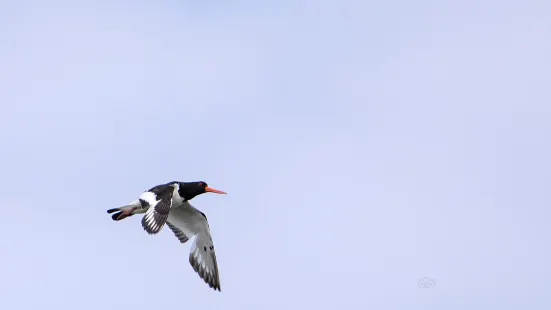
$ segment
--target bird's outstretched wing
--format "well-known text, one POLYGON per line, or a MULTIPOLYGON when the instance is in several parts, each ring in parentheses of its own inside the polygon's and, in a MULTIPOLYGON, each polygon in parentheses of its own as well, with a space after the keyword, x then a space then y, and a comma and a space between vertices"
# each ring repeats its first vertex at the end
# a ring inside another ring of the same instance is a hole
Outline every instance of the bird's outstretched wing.
POLYGON ((206 217, 203 213, 192 206, 187 201, 183 205, 173 208, 168 215, 167 225, 174 233, 181 243, 185 243, 194 236, 196 237, 191 249, 189 256, 189 262, 195 271, 209 286, 215 290, 221 291, 217 261, 209 226, 206 217))
POLYGON ((143 227, 146 232, 150 234, 156 234, 162 229, 166 222, 172 205, 173 187, 169 186, 164 189, 155 193, 151 191, 145 192, 139 197, 150 205, 141 222, 143 227))

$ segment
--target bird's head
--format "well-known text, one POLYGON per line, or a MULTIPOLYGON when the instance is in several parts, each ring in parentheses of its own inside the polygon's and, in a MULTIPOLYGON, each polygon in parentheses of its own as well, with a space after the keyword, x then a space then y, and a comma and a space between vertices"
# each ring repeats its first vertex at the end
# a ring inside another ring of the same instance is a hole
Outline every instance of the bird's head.
POLYGON ((209 187, 207 183, 203 181, 198 181, 196 182, 179 182, 179 188, 178 193, 179 191, 180 196, 186 200, 190 200, 195 197, 201 194, 209 192, 219 194, 226 194, 225 192, 209 187))

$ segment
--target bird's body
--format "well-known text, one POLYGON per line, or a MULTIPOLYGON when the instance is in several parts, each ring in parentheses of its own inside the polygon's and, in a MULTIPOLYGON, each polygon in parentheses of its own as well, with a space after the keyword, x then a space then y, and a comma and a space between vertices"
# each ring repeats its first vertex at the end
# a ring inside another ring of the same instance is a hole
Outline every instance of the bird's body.
POLYGON ((193 268, 206 283, 212 288, 220 291, 220 282, 217 262, 209 226, 205 214, 191 205, 188 201, 196 196, 206 192, 225 194, 221 191, 209 188, 205 182, 179 182, 175 181, 156 186, 141 194, 138 199, 123 207, 108 210, 107 213, 114 213, 112 216, 113 220, 118 221, 135 214, 145 213, 141 222, 145 231, 150 234, 157 234, 166 224, 182 244, 195 237, 189 256, 189 262, 193 268))

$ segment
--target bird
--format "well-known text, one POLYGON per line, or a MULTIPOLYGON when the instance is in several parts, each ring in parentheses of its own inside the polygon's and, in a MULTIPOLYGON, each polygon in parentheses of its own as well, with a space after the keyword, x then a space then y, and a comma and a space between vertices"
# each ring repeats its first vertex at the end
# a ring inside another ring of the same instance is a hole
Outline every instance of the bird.
POLYGON ((157 185, 142 193, 136 200, 125 206, 110 209, 106 212, 112 215, 113 221, 119 221, 137 214, 145 214, 141 221, 143 229, 150 235, 154 235, 160 232, 165 225, 170 229, 182 245, 195 236, 189 255, 189 262, 193 269, 212 289, 221 291, 217 259, 208 221, 205 214, 191 205, 189 201, 195 197, 205 193, 226 194, 228 193, 209 187, 205 181, 184 182, 172 181, 164 184, 157 185))

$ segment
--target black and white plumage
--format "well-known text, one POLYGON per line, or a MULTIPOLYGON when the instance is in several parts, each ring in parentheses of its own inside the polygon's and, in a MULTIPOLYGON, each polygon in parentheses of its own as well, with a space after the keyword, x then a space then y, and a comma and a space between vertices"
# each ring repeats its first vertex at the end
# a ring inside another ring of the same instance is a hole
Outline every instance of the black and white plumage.
POLYGON ((172 209, 168 216, 167 225, 172 231, 181 243, 185 243, 194 236, 196 236, 189 255, 189 262, 193 268, 199 275, 211 288, 220 290, 220 284, 218 268, 216 256, 208 222, 206 216, 186 201, 180 205, 172 209))
POLYGON ((213 289, 221 291, 217 261, 209 225, 205 214, 191 205, 188 201, 196 196, 208 192, 223 194, 227 193, 208 187, 207 183, 202 182, 171 182, 156 186, 141 194, 137 200, 126 206, 108 210, 107 213, 113 213, 112 218, 117 221, 136 214, 145 213, 141 222, 145 231, 150 234, 158 234, 166 224, 182 244, 195 237, 189 256, 189 262, 197 274, 213 289))
POLYGON ((151 206, 147 211, 141 222, 144 230, 150 234, 156 234, 162 229, 165 224, 172 205, 179 206, 184 200, 179 194, 179 184, 175 182, 173 183, 165 184, 154 187, 148 191, 140 195, 140 199, 144 200, 151 206))

